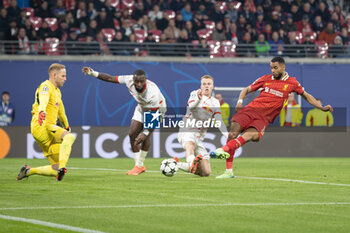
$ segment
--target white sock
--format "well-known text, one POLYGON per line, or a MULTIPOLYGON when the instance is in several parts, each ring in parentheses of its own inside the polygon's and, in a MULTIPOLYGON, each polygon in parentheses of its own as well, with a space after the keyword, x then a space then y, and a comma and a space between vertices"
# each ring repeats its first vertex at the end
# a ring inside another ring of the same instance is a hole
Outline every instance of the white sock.
POLYGON ((140 158, 141 151, 137 152, 134 152, 134 155, 135 165, 138 165, 140 158))
POLYGON ((146 151, 140 150, 140 156, 138 162, 136 162, 136 165, 140 167, 142 167, 144 164, 145 159, 147 155, 148 151, 146 151))
POLYGON ((186 162, 178 162, 177 164, 179 169, 181 169, 181 170, 189 172, 190 165, 186 162))
POLYGON ((231 169, 226 169, 226 172, 232 173, 234 171, 231 169))
POLYGON ((195 158, 195 156, 194 155, 190 155, 190 156, 186 158, 186 162, 187 162, 190 167, 192 163, 195 158))

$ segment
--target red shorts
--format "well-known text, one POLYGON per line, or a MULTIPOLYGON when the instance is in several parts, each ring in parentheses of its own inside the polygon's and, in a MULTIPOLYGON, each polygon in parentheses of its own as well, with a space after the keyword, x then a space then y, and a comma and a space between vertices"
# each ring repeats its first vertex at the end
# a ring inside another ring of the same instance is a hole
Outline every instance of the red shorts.
POLYGON ((252 108, 242 108, 232 117, 231 122, 235 122, 239 123, 242 128, 243 131, 251 127, 256 128, 259 133, 259 139, 262 137, 266 129, 269 124, 268 120, 263 117, 252 108))

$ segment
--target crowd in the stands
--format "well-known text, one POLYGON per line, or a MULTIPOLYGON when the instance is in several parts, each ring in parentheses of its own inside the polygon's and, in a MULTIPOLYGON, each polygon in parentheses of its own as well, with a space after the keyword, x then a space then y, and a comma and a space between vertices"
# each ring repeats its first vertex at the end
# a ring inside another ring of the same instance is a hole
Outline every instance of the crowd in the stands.
POLYGON ((50 55, 67 54, 131 55, 142 56, 152 55, 169 56, 194 56, 233 57, 240 56, 257 57, 281 55, 293 57, 349 57, 350 14, 349 9, 349 1, 339 0, 244 0, 228 1, 194 0, 189 1, 183 0, 62 0, 2 0, 0 4, 0 38, 1 44, 0 53, 13 54, 46 54, 50 55))

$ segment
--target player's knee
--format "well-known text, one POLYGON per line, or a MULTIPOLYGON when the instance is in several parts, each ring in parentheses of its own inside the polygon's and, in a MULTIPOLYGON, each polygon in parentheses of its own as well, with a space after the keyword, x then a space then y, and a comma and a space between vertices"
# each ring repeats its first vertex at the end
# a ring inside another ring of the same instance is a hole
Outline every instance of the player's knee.
POLYGON ((210 175, 210 171, 202 171, 200 175, 200 176, 205 177, 211 176, 210 175))
POLYGON ((129 135, 130 141, 135 141, 136 137, 136 136, 133 132, 129 132, 129 135))

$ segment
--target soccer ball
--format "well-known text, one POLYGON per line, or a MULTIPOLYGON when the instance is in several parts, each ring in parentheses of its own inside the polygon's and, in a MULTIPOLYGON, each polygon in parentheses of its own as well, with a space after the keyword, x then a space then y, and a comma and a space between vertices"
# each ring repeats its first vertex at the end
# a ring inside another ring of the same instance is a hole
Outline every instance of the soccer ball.
POLYGON ((170 177, 174 175, 175 175, 178 170, 177 162, 173 159, 166 159, 161 162, 160 171, 161 171, 163 175, 170 177))

